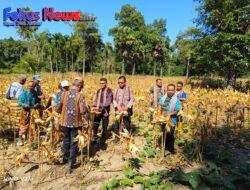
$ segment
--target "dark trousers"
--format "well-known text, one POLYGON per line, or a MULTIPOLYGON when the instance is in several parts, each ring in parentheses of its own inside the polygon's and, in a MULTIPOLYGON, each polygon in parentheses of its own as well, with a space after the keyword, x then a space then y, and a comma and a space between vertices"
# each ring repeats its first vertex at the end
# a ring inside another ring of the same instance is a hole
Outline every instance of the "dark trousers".
POLYGON ((103 142, 105 142, 107 137, 107 130, 109 123, 109 116, 104 116, 103 112, 102 114, 100 114, 96 116, 95 116, 93 129, 94 131, 94 140, 97 140, 98 139, 97 132, 98 134, 98 130, 101 120, 102 122, 102 128, 103 130, 101 140, 103 142))
POLYGON ((114 127, 114 132, 117 134, 119 134, 119 130, 121 122, 123 122, 124 125, 126 129, 130 132, 131 130, 131 116, 124 116, 122 120, 123 121, 116 121, 114 127))
POLYGON ((64 135, 62 150, 63 156, 66 159, 68 159, 68 161, 75 161, 76 157, 78 153, 78 149, 77 142, 74 141, 74 139, 78 134, 78 130, 81 130, 81 127, 75 128, 63 127, 61 128, 64 135))
POLYGON ((165 141, 166 139, 165 145, 165 149, 172 153, 174 152, 174 144, 175 138, 174 136, 175 126, 171 128, 169 132, 166 131, 166 127, 165 125, 162 126, 163 134, 164 137, 166 132, 166 137, 165 141))

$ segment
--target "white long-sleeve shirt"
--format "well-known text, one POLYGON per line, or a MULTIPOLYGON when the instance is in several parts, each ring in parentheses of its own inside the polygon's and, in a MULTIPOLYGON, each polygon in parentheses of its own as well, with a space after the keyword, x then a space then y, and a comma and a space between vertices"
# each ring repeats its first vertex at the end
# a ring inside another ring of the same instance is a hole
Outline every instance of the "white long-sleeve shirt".
POLYGON ((18 82, 13 82, 10 86, 7 91, 8 96, 12 99, 18 99, 18 98, 21 94, 23 91, 23 85, 18 82))

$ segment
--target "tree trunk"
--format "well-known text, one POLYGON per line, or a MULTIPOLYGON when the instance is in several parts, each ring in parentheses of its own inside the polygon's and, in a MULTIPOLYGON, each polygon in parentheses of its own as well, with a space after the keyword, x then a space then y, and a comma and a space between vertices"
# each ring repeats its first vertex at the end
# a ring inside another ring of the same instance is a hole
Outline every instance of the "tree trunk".
POLYGON ((93 57, 91 55, 91 75, 93 75, 93 57))
POLYGON ((170 76, 171 70, 171 66, 169 61, 168 63, 168 76, 170 76))
POLYGON ((135 71, 136 67, 135 61, 133 62, 132 75, 135 75, 135 71))
POLYGON ((62 74, 63 71, 61 59, 60 58, 59 66, 59 70, 62 74))
POLYGON ((22 48, 19 53, 19 60, 20 62, 23 54, 23 48, 22 48))
POLYGON ((189 69, 190 61, 190 57, 189 55, 187 62, 186 71, 186 75, 185 79, 186 83, 187 83, 189 76, 189 69))
POLYGON ((156 76, 156 61, 154 59, 153 70, 153 75, 156 76))
POLYGON ((42 63, 44 60, 44 47, 42 47, 41 51, 42 63))
POLYGON ((61 54, 60 52, 59 57, 60 57, 59 62, 60 60, 59 64, 60 72, 63 72, 62 63, 62 59, 61 54))
POLYGON ((58 74, 58 62, 56 58, 56 71, 58 74))
POLYGON ((85 76, 85 66, 86 68, 85 63, 85 44, 83 44, 83 63, 82 68, 83 66, 82 70, 82 74, 84 78, 85 76))
POLYGON ((68 61, 67 47, 65 47, 65 59, 66 63, 65 64, 67 72, 69 72, 68 61))
POLYGON ((55 51, 54 52, 54 57, 56 65, 56 72, 58 72, 58 63, 55 51))
POLYGON ((30 43, 28 39, 27 43, 27 47, 28 55, 31 55, 30 47, 30 43))
POLYGON ((125 73, 125 62, 124 57, 122 61, 122 66, 121 75, 124 75, 125 73))
POLYGON ((160 77, 164 76, 163 75, 163 68, 161 64, 160 73, 160 77))
POLYGON ((105 76, 107 73, 108 63, 108 59, 106 58, 104 66, 104 70, 103 68, 104 72, 105 76))
POLYGON ((236 84, 236 73, 232 71, 232 72, 227 73, 227 75, 225 79, 225 88, 229 89, 234 88, 235 88, 236 84))
POLYGON ((112 69, 110 62, 109 61, 108 73, 106 74, 110 74, 112 69))
POLYGON ((73 51, 71 54, 71 60, 72 68, 72 72, 74 72, 75 71, 73 59, 73 51))
POLYGON ((76 61, 76 65, 75 63, 76 67, 77 74, 79 71, 79 65, 76 61))
POLYGON ((112 74, 115 74, 116 72, 116 63, 117 62, 113 61, 112 66, 112 74))
POLYGON ((49 61, 50 59, 50 64, 51 74, 53 74, 53 64, 52 59, 50 54, 50 58, 49 61))
POLYGON ((109 74, 110 72, 110 63, 108 58, 107 63, 107 72, 106 70, 107 73, 105 74, 109 74))

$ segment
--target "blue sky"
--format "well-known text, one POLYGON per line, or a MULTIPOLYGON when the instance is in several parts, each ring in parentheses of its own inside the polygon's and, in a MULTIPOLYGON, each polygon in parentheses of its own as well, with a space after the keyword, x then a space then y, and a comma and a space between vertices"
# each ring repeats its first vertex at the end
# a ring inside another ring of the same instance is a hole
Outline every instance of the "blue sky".
MULTIPOLYGON (((134 6, 144 15, 146 23, 151 23, 154 19, 158 19, 162 18, 167 20, 167 33, 170 37, 172 44, 175 40, 176 36, 179 32, 183 31, 187 28, 194 25, 193 20, 196 16, 195 8, 196 4, 191 0, 1 0, 0 5, 0 39, 11 37, 18 39, 19 37, 16 33, 16 29, 13 27, 9 27, 3 26, 3 9, 7 7, 11 7, 13 12, 18 8, 22 8, 28 6, 34 11, 42 11, 42 8, 47 7, 54 7, 55 11, 75 11, 80 10, 96 16, 98 25, 100 30, 103 37, 103 42, 113 42, 112 37, 108 36, 108 32, 110 28, 116 24, 114 17, 115 13, 120 11, 122 4, 130 4, 134 6)), ((39 32, 46 30, 52 33, 60 32, 64 34, 71 34, 72 30, 70 26, 67 25, 62 22, 43 22, 38 31, 39 32)))

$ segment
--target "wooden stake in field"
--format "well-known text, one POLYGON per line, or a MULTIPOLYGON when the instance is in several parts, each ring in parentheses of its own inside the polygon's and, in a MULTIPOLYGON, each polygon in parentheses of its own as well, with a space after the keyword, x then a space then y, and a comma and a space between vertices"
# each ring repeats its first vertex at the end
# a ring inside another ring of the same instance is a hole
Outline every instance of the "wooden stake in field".
POLYGON ((87 158, 89 161, 90 157, 90 151, 92 136, 93 132, 94 120, 95 116, 95 112, 91 111, 90 112, 90 119, 88 123, 89 124, 88 127, 88 137, 87 152, 87 158))
POLYGON ((166 140, 166 135, 167 131, 166 127, 167 127, 166 125, 163 129, 162 138, 162 157, 165 157, 165 152, 166 140))
POLYGON ((31 110, 30 113, 29 127, 28 130, 28 143, 31 144, 31 138, 33 131, 32 132, 33 128, 32 130, 33 124, 33 110, 31 110))
POLYGON ((227 115, 227 127, 230 127, 231 123, 231 117, 233 113, 230 111, 226 113, 227 115))
POLYGON ((248 113, 248 128, 250 125, 250 107, 247 107, 248 113))
POLYGON ((54 122, 53 117, 51 121, 50 120, 51 124, 51 135, 50 133, 51 147, 52 151, 54 151, 54 135, 53 137, 54 129, 54 122))
POLYGON ((38 142, 37 140, 38 144, 38 156, 37 154, 38 158, 38 162, 39 166, 38 172, 38 176, 41 177, 42 171, 42 166, 41 153, 41 149, 40 134, 40 125, 37 125, 37 138, 38 142))
MULTIPOLYGON (((190 119, 187 119, 186 127, 189 132, 190 129, 190 119)), ((192 114, 192 110, 191 109, 187 109, 187 115, 191 116, 192 114)))
POLYGON ((245 106, 241 109, 243 110, 242 113, 243 118, 242 119, 242 127, 245 127, 245 123, 247 123, 248 128, 250 126, 250 122, 249 113, 250 107, 246 106, 245 106), (247 117, 246 115, 247 113, 247 117))
POLYGON ((243 129, 245 125, 245 107, 243 105, 242 110, 242 117, 243 115, 242 124, 243 129))
POLYGON ((215 127, 217 127, 218 123, 218 111, 219 107, 217 105, 216 108, 216 116, 215 121, 216 119, 215 123, 215 127))

